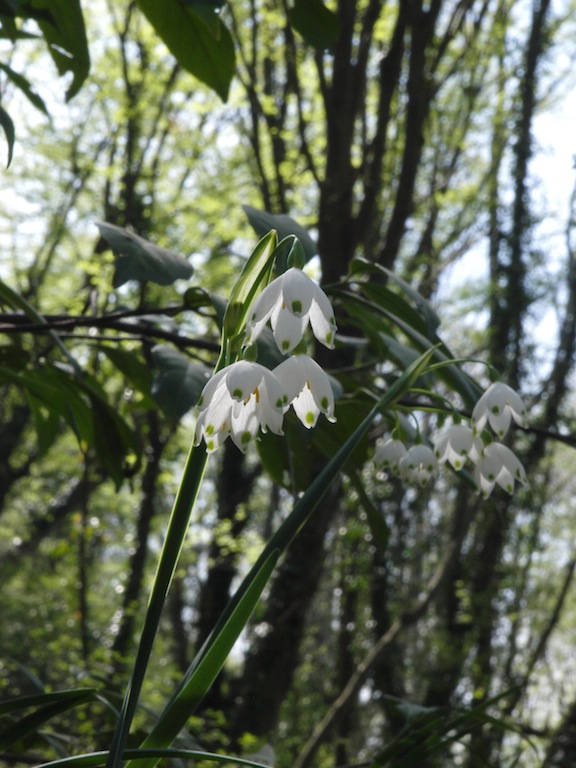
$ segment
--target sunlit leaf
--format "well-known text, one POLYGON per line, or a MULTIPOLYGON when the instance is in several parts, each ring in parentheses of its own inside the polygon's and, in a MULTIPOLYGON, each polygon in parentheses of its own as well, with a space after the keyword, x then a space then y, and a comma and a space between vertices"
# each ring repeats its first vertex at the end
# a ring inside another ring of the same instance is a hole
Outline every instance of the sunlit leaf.
POLYGON ((193 8, 189 8, 177 0, 164 0, 161 4, 155 0, 138 0, 138 5, 161 38, 182 67, 214 90, 225 102, 235 69, 235 58, 234 45, 230 33, 219 17, 215 16, 216 22, 214 26, 205 22, 193 8))
POLYGON ((339 32, 339 23, 337 15, 326 7, 321 0, 295 0, 289 15, 291 24, 300 34, 308 44, 320 50, 333 48, 338 38, 339 32))
POLYGON ((306 229, 297 222, 291 217, 285 214, 271 214, 248 205, 243 205, 242 208, 257 235, 261 237, 274 228, 278 234, 279 239, 282 240, 289 235, 293 235, 297 237, 303 249, 307 260, 311 259, 319 252, 316 244, 306 229))
POLYGON ((153 244, 132 232, 112 224, 101 222, 96 222, 103 238, 108 242, 116 256, 115 269, 113 281, 114 287, 119 287, 129 280, 149 281, 168 286, 178 279, 188 279, 193 273, 193 268, 185 258, 169 250, 153 244))
POLYGON ((8 78, 28 99, 34 106, 46 115, 48 115, 48 111, 42 98, 37 94, 28 80, 24 76, 17 72, 7 65, 0 62, 0 69, 5 72, 8 78))
POLYGON ((72 81, 66 93, 66 100, 70 99, 77 93, 87 76, 90 68, 90 59, 85 27, 80 0, 30 0, 31 7, 38 12, 44 10, 49 11, 50 20, 37 20, 48 46, 49 51, 55 63, 60 75, 72 72, 72 81))
POLYGON ((8 113, 0 106, 0 125, 4 132, 8 146, 7 168, 10 164, 13 156, 13 151, 15 140, 15 131, 14 124, 8 113))
POLYGON ((203 388, 210 375, 210 371, 203 364, 193 361, 172 347, 165 345, 157 345, 152 351, 153 362, 156 371, 151 393, 168 418, 176 422, 197 403, 203 388))

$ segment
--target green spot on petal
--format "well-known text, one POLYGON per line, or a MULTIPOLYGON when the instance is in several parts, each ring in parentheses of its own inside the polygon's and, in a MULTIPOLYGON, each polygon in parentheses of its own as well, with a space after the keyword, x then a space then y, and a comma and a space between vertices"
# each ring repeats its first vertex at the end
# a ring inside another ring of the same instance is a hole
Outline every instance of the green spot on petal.
POLYGON ((323 397, 321 400, 321 406, 325 411, 328 407, 328 399, 327 397, 323 397))
POLYGON ((237 388, 232 392, 232 397, 237 398, 235 399, 240 399, 243 397, 243 393, 241 389, 237 388))
POLYGON ((305 418, 307 423, 309 424, 313 424, 314 422, 314 415, 312 412, 308 411, 306 414, 305 418))
POLYGON ((208 451, 213 451, 215 448, 214 441, 211 440, 207 442, 207 447, 208 451))
POLYGON ((288 340, 283 340, 281 346, 283 351, 288 351, 290 346, 290 344, 288 340))
POLYGON ((215 430, 214 425, 210 424, 208 424, 205 431, 208 436, 212 435, 213 434, 215 430))
POLYGON ((297 300, 294 300, 291 305, 291 310, 293 314, 298 315, 302 313, 302 305, 301 301, 297 300))
POLYGON ((247 431, 246 431, 242 433, 241 438, 240 440, 243 445, 247 445, 250 441, 252 437, 251 433, 247 431))

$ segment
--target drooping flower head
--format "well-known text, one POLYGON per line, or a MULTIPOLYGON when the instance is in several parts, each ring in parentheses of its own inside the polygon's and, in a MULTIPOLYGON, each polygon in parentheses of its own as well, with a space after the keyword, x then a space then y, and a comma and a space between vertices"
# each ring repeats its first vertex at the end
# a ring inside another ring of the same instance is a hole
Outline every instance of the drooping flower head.
POLYGON ((208 452, 214 452, 230 436, 240 450, 245 452, 260 428, 264 432, 269 429, 276 434, 282 434, 283 409, 286 398, 281 384, 270 370, 257 363, 244 361, 238 361, 220 370, 205 386, 197 406, 199 412, 195 432, 195 443, 199 444, 203 438, 208 452))
POLYGON ((277 346, 285 354, 291 352, 301 341, 309 321, 314 334, 319 341, 330 349, 334 348, 334 336, 337 329, 334 318, 334 313, 331 303, 322 289, 300 269, 292 267, 269 284, 256 299, 252 307, 246 329, 245 345, 256 341, 269 319, 277 346))
POLYGON ((480 439, 469 426, 462 424, 454 424, 443 433, 437 440, 434 447, 434 452, 438 462, 442 463, 449 462, 455 470, 461 470, 468 458, 475 462, 482 451, 483 445, 480 439))
POLYGON ((300 421, 308 428, 315 426, 320 413, 324 413, 328 420, 334 422, 334 396, 328 375, 313 359, 305 355, 297 354, 285 360, 274 369, 274 374, 280 382, 287 397, 285 407, 285 411, 292 405, 300 421))
POLYGON ((472 415, 472 419, 476 433, 480 433, 488 422, 493 430, 500 438, 504 437, 508 430, 512 419, 519 425, 524 425, 526 411, 521 397, 509 386, 501 382, 497 382, 490 385, 475 405, 472 415))
POLYGON ((527 484, 526 474, 522 464, 511 450, 500 443, 494 442, 485 447, 475 467, 474 478, 477 488, 482 494, 484 498, 488 498, 496 483, 511 495, 514 491, 515 483, 527 484))
POLYGON ((406 448, 402 441, 391 438, 377 445, 374 456, 374 462, 377 467, 386 470, 390 470, 394 475, 399 475, 399 463, 406 453, 406 448))
POLYGON ((433 475, 437 474, 438 466, 437 460, 431 448, 422 444, 418 444, 408 449, 404 456, 400 459, 399 464, 400 477, 405 482, 417 482, 420 486, 425 486, 433 475))

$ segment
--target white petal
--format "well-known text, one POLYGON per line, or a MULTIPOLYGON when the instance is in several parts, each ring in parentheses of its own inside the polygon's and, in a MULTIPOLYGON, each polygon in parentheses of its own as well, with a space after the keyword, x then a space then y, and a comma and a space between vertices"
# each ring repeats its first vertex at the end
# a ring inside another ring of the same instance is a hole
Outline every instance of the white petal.
POLYGON ((196 407, 201 411, 205 410, 209 405, 216 391, 219 387, 229 368, 229 366, 221 370, 209 379, 203 389, 196 407))
POLYGON ((316 425, 320 410, 317 405, 309 387, 306 385, 297 397, 293 400, 292 405, 299 419, 306 428, 311 428, 316 425))
POLYGON ((481 493, 484 498, 488 498, 492 491, 494 487, 495 483, 495 479, 490 480, 482 473, 481 468, 479 463, 475 469, 474 473, 474 477, 475 483, 478 489, 481 493))
POLYGON ((237 400, 245 400, 255 391, 262 380, 263 375, 262 368, 259 364, 241 360, 228 367, 228 373, 226 379, 226 385, 229 392, 232 397, 237 400))
POLYGON ((495 433, 501 438, 505 436, 509 428, 511 421, 511 414, 509 408, 505 408, 501 410, 496 409, 488 411, 488 420, 495 433))
POLYGON ((314 295, 315 290, 317 287, 313 280, 300 270, 296 268, 291 268, 286 271, 282 277, 282 295, 285 308, 291 313, 299 317, 307 315, 314 295))
POLYGON ((305 375, 302 368, 301 361, 301 355, 296 355, 286 359, 275 368, 273 372, 277 380, 279 381, 283 391, 286 396, 285 407, 288 407, 301 390, 305 380, 305 375))
POLYGON ((328 375, 316 361, 305 355, 296 355, 295 357, 299 359, 301 363, 306 376, 306 381, 310 388, 315 401, 319 410, 327 416, 329 420, 335 421, 333 416, 334 408, 334 397, 332 387, 328 375))
POLYGON ((406 449, 404 445, 400 440, 392 439, 388 439, 386 442, 377 446, 374 456, 374 462, 376 466, 386 469, 390 468, 393 473, 398 474, 399 470, 399 462, 406 453, 406 449))
POLYGON ((286 354, 292 351, 302 340, 307 321, 306 316, 301 317, 297 317, 285 309, 281 309, 278 313, 273 315, 272 320, 272 326, 276 343, 280 351, 286 354))
POLYGON ((274 307, 282 301, 282 275, 272 281, 255 299, 250 310, 249 322, 258 322, 264 317, 269 317, 274 307))
POLYGON ((240 409, 236 416, 232 418, 232 428, 231 435, 232 439, 239 449, 245 453, 249 445, 257 433, 260 424, 256 408, 256 399, 253 395, 247 404, 239 403, 240 409))
POLYGON ((316 299, 312 302, 309 313, 310 324, 315 337, 325 346, 331 349, 334 349, 334 337, 337 327, 334 321, 332 308, 327 298, 322 294, 329 305, 326 312, 316 299))
POLYGON ((261 335, 262 331, 276 306, 281 305, 282 300, 281 293, 281 278, 275 278, 260 294, 254 302, 251 308, 249 317, 246 327, 246 332, 245 345, 254 342, 261 335))

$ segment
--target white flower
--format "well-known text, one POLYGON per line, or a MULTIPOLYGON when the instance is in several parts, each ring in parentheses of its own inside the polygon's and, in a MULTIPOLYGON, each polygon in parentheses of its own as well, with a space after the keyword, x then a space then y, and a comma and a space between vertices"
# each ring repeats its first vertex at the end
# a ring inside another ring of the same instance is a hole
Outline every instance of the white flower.
POLYGON ((277 346, 285 354, 293 350, 300 342, 309 321, 315 336, 322 344, 332 349, 334 345, 334 336, 337 328, 331 303, 322 289, 302 271, 293 267, 271 282, 256 299, 251 309, 250 317, 247 323, 245 345, 249 344, 258 339, 269 318, 277 346))
POLYGON ((246 452, 248 446, 261 427, 264 432, 268 429, 277 434, 282 434, 283 408, 285 396, 281 385, 272 372, 260 364, 244 361, 239 361, 220 370, 205 386, 197 406, 199 411, 195 432, 195 443, 199 444, 203 437, 208 452, 216 451, 229 435, 240 450, 246 452))
POLYGON ((454 469, 461 470, 468 458, 475 462, 478 459, 483 448, 483 444, 480 438, 476 436, 473 430, 468 426, 461 424, 455 424, 444 432, 437 440, 434 447, 434 452, 438 462, 443 463, 447 461, 451 464, 454 469))
POLYGON ((329 378, 323 369, 312 359, 305 355, 297 354, 287 359, 274 369, 273 373, 280 383, 287 397, 284 407, 286 411, 291 403, 301 423, 308 428, 315 426, 320 413, 324 413, 329 421, 335 422, 334 411, 334 397, 329 378))
POLYGON ((497 382, 490 385, 478 401, 472 413, 472 419, 477 433, 482 431, 487 421, 497 435, 501 438, 507 433, 512 417, 517 424, 523 425, 525 417, 525 409, 522 399, 512 388, 501 382, 497 382))
POLYGON ((416 482, 422 486, 426 485, 429 479, 437 473, 438 466, 436 458, 431 448, 422 444, 418 444, 409 448, 405 455, 399 460, 399 468, 401 479, 405 482, 416 482))
POLYGON ((523 484, 527 483, 525 471, 521 463, 512 451, 502 444, 494 442, 485 447, 477 463, 474 474, 475 483, 484 498, 488 498, 496 483, 511 495, 517 481, 523 484))
POLYGON ((378 445, 374 455, 374 462, 377 467, 392 471, 395 475, 399 475, 399 462, 406 453, 406 448, 400 440, 394 439, 388 439, 387 441, 378 445))

